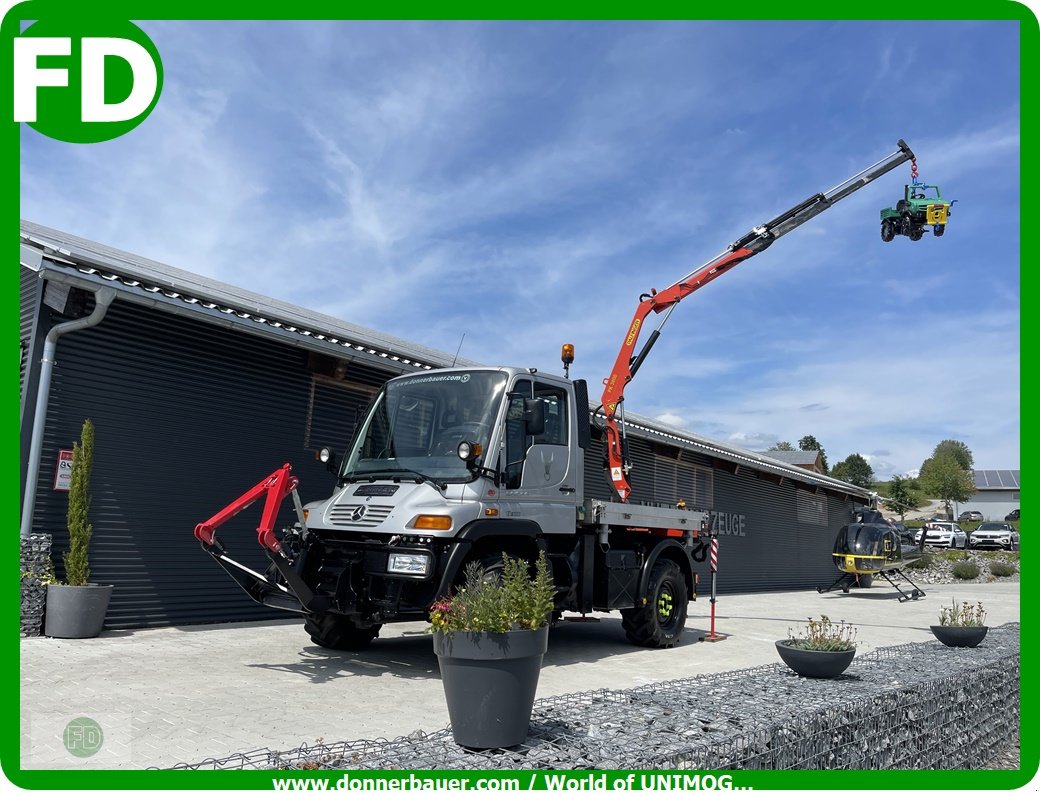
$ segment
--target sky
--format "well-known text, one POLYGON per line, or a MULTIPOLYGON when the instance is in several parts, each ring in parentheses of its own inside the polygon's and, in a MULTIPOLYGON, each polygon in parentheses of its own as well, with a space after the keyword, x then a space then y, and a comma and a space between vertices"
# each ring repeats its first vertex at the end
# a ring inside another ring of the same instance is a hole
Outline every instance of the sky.
POLYGON ((560 344, 576 345, 571 377, 585 378, 598 397, 642 293, 667 288, 762 222, 891 154, 903 137, 917 154, 920 177, 956 201, 944 237, 881 242, 878 212, 900 199, 911 168, 905 163, 680 303, 625 397, 627 410, 754 451, 812 434, 824 446, 831 466, 854 452, 865 456, 879 479, 915 471, 944 438, 967 443, 977 469, 1020 467, 1019 43, 1017 22, 741 22, 141 22, 163 57, 164 89, 153 113, 131 133, 104 144, 76 145, 50 140, 23 124, 21 217, 445 351, 487 364, 528 366, 562 374, 560 344))

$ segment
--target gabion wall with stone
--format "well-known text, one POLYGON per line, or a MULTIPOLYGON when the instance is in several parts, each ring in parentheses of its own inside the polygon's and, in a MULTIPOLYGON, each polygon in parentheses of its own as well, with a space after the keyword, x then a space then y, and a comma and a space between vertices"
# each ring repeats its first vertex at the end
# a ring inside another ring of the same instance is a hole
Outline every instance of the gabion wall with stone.
POLYGON ((1019 627, 1017 623, 991 629, 983 643, 975 649, 948 648, 934 641, 885 648, 857 657, 846 673, 834 680, 803 679, 781 664, 652 684, 625 690, 599 690, 536 701, 527 743, 507 750, 471 751, 455 746, 448 728, 427 736, 420 731, 400 739, 352 741, 301 747, 287 751, 257 750, 179 767, 217 769, 689 769, 716 770, 761 769, 955 769, 1005 768, 1008 751, 1019 746, 1019 627))
POLYGON ((38 636, 42 633, 46 595, 46 585, 43 581, 54 574, 50 556, 51 546, 51 536, 47 534, 33 534, 21 538, 20 565, 21 574, 20 619, 20 627, 22 636, 38 636))

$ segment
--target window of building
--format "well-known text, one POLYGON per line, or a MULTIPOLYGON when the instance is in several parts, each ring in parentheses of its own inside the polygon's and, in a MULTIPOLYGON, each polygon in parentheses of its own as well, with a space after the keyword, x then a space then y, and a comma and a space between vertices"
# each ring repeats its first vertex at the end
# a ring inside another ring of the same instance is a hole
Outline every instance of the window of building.
POLYGON ((688 509, 712 510, 714 506, 713 495, 713 471, 708 468, 672 459, 668 456, 654 455, 654 491, 661 500, 674 504, 683 501, 688 509))
POLYGON ((316 451, 328 446, 340 454, 344 453, 351 439, 355 426, 362 416, 371 398, 371 389, 321 375, 312 375, 304 439, 304 449, 316 451))
POLYGON ((821 494, 814 494, 799 490, 796 494, 796 502, 797 520, 802 523, 824 526, 828 524, 827 498, 821 494))

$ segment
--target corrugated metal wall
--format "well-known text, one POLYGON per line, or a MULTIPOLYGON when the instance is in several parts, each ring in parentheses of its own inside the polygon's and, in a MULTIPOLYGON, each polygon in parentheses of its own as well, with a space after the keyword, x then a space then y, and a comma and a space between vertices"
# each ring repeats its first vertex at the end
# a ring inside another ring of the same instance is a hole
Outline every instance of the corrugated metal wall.
MULTIPOLYGON (((248 335, 115 301, 101 325, 63 337, 59 343, 43 451, 43 465, 37 497, 36 530, 52 533, 57 557, 68 544, 64 526, 67 494, 53 490, 53 467, 60 448, 71 448, 86 417, 97 427, 91 517, 94 527, 91 556, 92 580, 116 585, 106 625, 120 627, 276 617, 278 613, 253 603, 200 548, 192 533, 195 526, 287 461, 300 477, 303 501, 327 496, 334 479, 305 447, 308 441, 334 444, 342 453, 354 421, 328 422, 326 408, 312 409, 312 392, 334 393, 342 404, 363 405, 368 401, 362 391, 337 391, 329 378, 314 375, 307 352, 248 335), (310 439, 308 421, 316 418, 321 437, 310 439)), ((262 570, 266 565, 255 538, 261 505, 256 504, 219 531, 224 544, 244 563, 262 570)), ((346 378, 372 387, 390 375, 351 364, 346 378)), ((292 521, 291 499, 283 504, 285 523, 292 521)))
POLYGON ((21 351, 20 374, 20 395, 24 398, 25 388, 25 377, 30 359, 29 353, 38 300, 39 288, 39 280, 37 272, 23 266, 20 270, 20 343, 21 351))
POLYGON ((36 271, 22 266, 20 273, 20 409, 19 505, 23 503, 26 474, 26 465, 29 454, 32 429, 31 420, 35 407, 41 356, 45 334, 35 332, 36 319, 38 314, 41 295, 41 283, 36 271))
MULTIPOLYGON (((837 531, 851 519, 852 503, 831 494, 817 494, 798 487, 786 479, 782 485, 747 468, 732 474, 730 467, 716 468, 709 457, 687 450, 677 462, 655 452, 656 444, 630 437, 630 447, 634 466, 629 478, 633 486, 632 501, 672 504, 681 496, 688 508, 711 511, 719 541, 720 562, 716 589, 720 593, 809 588, 828 584, 839 576, 830 559, 837 531), (685 470, 710 471, 711 493, 705 497, 688 492, 675 492, 673 469, 685 470)), ((613 491, 602 469, 602 441, 595 440, 586 457, 586 497, 610 499, 613 491)), ((702 593, 707 591, 709 570, 706 563, 701 568, 702 593)))

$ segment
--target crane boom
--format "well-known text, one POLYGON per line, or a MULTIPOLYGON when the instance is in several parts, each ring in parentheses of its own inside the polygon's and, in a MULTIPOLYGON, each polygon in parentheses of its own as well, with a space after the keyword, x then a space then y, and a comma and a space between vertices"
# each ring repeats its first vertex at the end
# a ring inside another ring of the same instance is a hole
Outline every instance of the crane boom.
POLYGON ((764 250, 775 241, 876 179, 916 156, 901 138, 898 142, 898 150, 825 192, 815 194, 764 224, 754 228, 737 240, 721 253, 660 292, 654 290, 642 295, 622 344, 610 375, 605 380, 601 403, 605 416, 605 442, 611 481, 622 502, 626 502, 632 490, 627 476, 631 468, 628 457, 623 418, 624 391, 651 350, 671 312, 680 301, 745 260, 764 250), (644 324, 651 312, 665 315, 658 327, 653 331, 639 352, 634 351, 644 324))

